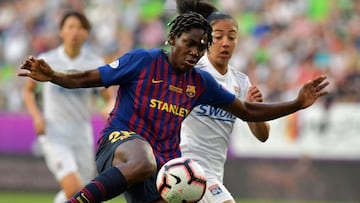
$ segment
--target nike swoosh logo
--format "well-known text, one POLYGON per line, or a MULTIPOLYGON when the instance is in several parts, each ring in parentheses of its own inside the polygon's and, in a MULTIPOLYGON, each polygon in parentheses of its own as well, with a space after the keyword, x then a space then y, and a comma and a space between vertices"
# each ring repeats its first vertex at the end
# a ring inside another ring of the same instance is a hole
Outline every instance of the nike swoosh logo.
POLYGON ((154 84, 162 83, 164 81, 162 80, 155 80, 153 77, 152 82, 154 84))
MULTIPOLYGON (((90 202, 88 198, 86 197, 84 193, 81 193, 81 197, 84 198, 82 199, 89 203, 90 202)), ((76 199, 80 202, 84 202, 80 199, 76 199)))
POLYGON ((174 184, 179 184, 181 182, 181 178, 175 175, 171 174, 170 175, 176 179, 176 183, 174 184))

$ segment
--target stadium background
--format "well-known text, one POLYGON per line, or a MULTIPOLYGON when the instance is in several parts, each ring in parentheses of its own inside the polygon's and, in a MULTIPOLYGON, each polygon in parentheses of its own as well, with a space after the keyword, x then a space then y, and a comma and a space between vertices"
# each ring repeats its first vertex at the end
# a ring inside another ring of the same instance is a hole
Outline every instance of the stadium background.
MULTIPOLYGON (((250 198, 296 200, 328 200, 348 202, 360 202, 360 196, 360 107, 360 65, 359 61, 360 41, 360 0, 222 0, 213 2, 222 10, 231 13, 238 21, 240 28, 239 45, 231 63, 249 75, 253 83, 259 86, 265 96, 265 101, 270 102, 286 100, 294 97, 300 84, 318 74, 325 73, 331 82, 329 95, 307 110, 271 122, 270 139, 265 143, 259 143, 251 137, 245 125, 238 123, 238 128, 234 133, 226 169, 225 182, 235 197, 250 198)), ((87 46, 95 50, 109 62, 130 49, 138 47, 149 48, 163 46, 167 32, 166 24, 171 20, 175 13, 173 0, 71 0, 0 0, 0 174, 0 191, 54 192, 58 189, 42 160, 38 152, 30 118, 26 112, 22 101, 21 90, 24 80, 15 76, 23 59, 55 47, 59 44, 57 23, 62 11, 70 8, 85 11, 93 26, 92 34, 87 46)), ((94 113, 93 120, 96 137, 104 124, 95 109, 103 104, 94 98, 94 113)))

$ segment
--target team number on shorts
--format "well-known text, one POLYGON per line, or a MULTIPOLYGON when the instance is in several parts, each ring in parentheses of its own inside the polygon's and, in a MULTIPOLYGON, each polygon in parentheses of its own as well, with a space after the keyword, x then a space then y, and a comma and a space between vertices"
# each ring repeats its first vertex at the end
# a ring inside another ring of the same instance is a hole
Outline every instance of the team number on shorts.
POLYGON ((131 137, 131 135, 135 134, 135 132, 123 131, 116 131, 112 132, 109 136, 109 140, 112 144, 113 143, 119 140, 123 140, 127 138, 131 137))
POLYGON ((218 184, 214 184, 216 185, 213 185, 208 188, 211 193, 211 194, 215 196, 216 195, 220 195, 218 194, 222 193, 222 191, 218 184))

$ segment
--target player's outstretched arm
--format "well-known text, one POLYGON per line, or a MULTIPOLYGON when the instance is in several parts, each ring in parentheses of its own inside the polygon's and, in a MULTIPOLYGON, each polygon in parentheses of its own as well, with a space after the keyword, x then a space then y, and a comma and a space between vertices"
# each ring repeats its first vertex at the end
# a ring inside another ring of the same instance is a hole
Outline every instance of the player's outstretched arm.
POLYGON ((239 99, 235 99, 233 103, 229 105, 223 107, 223 109, 228 111, 243 120, 248 121, 264 121, 271 120, 288 115, 297 111, 308 107, 315 103, 318 98, 323 96, 329 93, 323 89, 330 83, 326 80, 326 76, 320 76, 309 81, 303 85, 298 94, 297 98, 291 101, 286 102, 274 103, 270 104, 262 103, 252 103, 240 101, 239 99))
POLYGON ((68 73, 60 72, 53 70, 44 60, 40 59, 31 56, 24 61, 20 67, 21 70, 27 70, 27 72, 21 72, 17 75, 23 77, 28 77, 38 81, 44 82, 49 81, 67 88, 72 88, 97 87, 102 86, 100 75, 99 71, 97 69, 85 71, 81 71, 68 73))

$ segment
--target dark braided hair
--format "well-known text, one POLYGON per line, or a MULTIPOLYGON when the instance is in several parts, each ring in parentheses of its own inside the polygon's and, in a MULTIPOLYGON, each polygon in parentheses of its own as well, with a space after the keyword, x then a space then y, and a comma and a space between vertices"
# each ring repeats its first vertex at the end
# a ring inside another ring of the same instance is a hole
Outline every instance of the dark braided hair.
POLYGON ((182 14, 178 16, 172 21, 167 26, 171 26, 170 31, 170 35, 173 35, 177 37, 180 37, 182 33, 184 33, 188 32, 193 28, 199 28, 204 30, 208 40, 207 39, 206 49, 208 49, 212 43, 212 27, 206 19, 201 15, 195 12, 190 11, 182 14))

